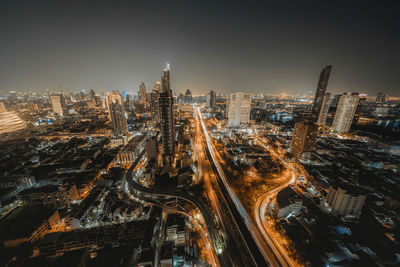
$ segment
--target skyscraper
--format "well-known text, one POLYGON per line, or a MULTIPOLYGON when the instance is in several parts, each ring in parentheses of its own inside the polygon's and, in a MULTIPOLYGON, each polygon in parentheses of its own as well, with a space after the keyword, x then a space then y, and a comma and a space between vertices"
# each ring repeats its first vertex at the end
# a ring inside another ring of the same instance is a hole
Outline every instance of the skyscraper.
POLYGON ((318 127, 313 123, 301 122, 295 123, 295 125, 292 137, 291 146, 291 152, 294 157, 298 159, 301 158, 304 152, 311 152, 314 148, 317 136, 318 131, 318 127))
POLYGON ((0 102, 0 112, 6 112, 7 111, 3 102, 0 102))
POLYGON ((242 92, 237 92, 235 93, 231 93, 230 96, 229 100, 228 121, 228 127, 238 127, 242 124, 246 124, 249 123, 251 103, 251 94, 242 92))
POLYGON ((120 135, 126 135, 128 132, 127 122, 125 114, 124 104, 122 95, 117 91, 112 91, 114 92, 107 92, 106 97, 106 104, 108 111, 109 115, 109 119, 112 124, 114 131, 115 134, 120 135))
POLYGON ((158 123, 160 122, 159 103, 159 96, 161 89, 161 83, 157 81, 153 89, 150 94, 150 108, 152 120, 154 123, 158 123))
POLYGON ((339 133, 345 133, 349 132, 354 116, 359 100, 359 95, 356 93, 345 93, 340 97, 337 109, 332 126, 332 130, 339 133))
POLYGON ((191 89, 187 89, 184 97, 184 103, 188 104, 192 103, 193 99, 192 94, 190 90, 191 89))
POLYGON ((313 104, 312 111, 312 115, 315 119, 319 116, 323 100, 327 87, 330 74, 332 66, 328 65, 321 71, 317 88, 313 104))
POLYGON ((147 100, 146 89, 144 82, 140 82, 142 83, 139 85, 140 103, 142 104, 146 104, 147 100))
POLYGON ((212 89, 207 96, 207 106, 211 108, 215 108, 216 106, 216 94, 212 89))
POLYGON ((159 103, 160 123, 162 143, 163 152, 162 150, 163 165, 166 167, 170 167, 173 162, 175 147, 175 130, 173 98, 172 91, 170 87, 170 76, 169 63, 164 70, 161 82, 161 90, 159 96, 159 103))
POLYGON ((53 108, 53 112, 61 116, 64 116, 69 114, 68 108, 65 102, 64 96, 61 92, 60 94, 55 94, 50 96, 51 101, 53 108))
POLYGON ((384 103, 386 99, 386 95, 384 93, 380 92, 379 94, 378 92, 376 99, 376 103, 384 103))
POLYGON ((327 116, 328 114, 331 101, 331 94, 326 92, 322 102, 321 108, 317 122, 318 125, 325 125, 327 116))
POLYGON ((95 100, 95 95, 96 97, 94 89, 90 89, 89 94, 89 99, 91 100, 95 100))

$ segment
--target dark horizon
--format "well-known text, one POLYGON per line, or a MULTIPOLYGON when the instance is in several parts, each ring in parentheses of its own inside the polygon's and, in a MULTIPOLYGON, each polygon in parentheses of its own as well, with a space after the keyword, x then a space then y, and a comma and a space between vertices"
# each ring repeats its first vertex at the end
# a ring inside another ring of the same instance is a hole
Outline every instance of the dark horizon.
POLYGON ((238 91, 265 93, 313 94, 316 90, 319 73, 325 65, 333 65, 327 91, 335 93, 356 92, 372 95, 382 92, 394 96, 400 96, 398 68, 400 39, 397 3, 371 3, 359 2, 325 3, 317 2, 277 4, 273 3, 208 2, 155 1, 137 2, 122 1, 114 2, 99 1, 88 3, 65 1, 4 1, 0 14, 0 31, 2 38, 0 45, 0 90, 34 90, 57 89, 60 83, 66 91, 95 88, 99 91, 116 89, 136 92, 141 81, 145 82, 147 89, 153 88, 155 82, 160 80, 166 62, 171 63, 171 86, 174 93, 184 92, 189 87, 193 94, 204 94, 210 90, 223 93, 238 91))

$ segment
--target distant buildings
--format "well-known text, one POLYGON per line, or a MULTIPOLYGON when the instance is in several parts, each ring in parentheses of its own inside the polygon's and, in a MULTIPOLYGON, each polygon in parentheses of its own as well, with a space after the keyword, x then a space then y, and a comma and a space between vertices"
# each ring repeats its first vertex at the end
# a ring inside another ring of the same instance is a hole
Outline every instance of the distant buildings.
POLYGON ((51 95, 50 97, 53 108, 53 112, 61 116, 64 116, 69 114, 67 105, 66 105, 64 96, 62 95, 64 94, 54 94, 56 95, 51 95))
POLYGON ((118 91, 114 91, 112 92, 107 92, 106 97, 106 105, 108 110, 109 116, 109 120, 111 121, 114 131, 115 135, 126 135, 128 132, 127 122, 125 114, 124 104, 122 96, 118 91))
POLYGON ((317 124, 320 125, 325 125, 327 116, 328 114, 331 101, 332 95, 329 93, 325 93, 325 95, 323 99, 320 112, 318 117, 317 124))
POLYGON ((212 109, 216 107, 216 94, 212 89, 207 96, 207 106, 212 109))
POLYGON ((172 91, 170 87, 170 80, 169 65, 164 69, 164 72, 161 85, 162 85, 161 91, 159 95, 159 103, 160 123, 162 143, 163 153, 162 151, 163 165, 167 167, 172 166, 175 149, 175 132, 174 111, 174 107, 172 91))
POLYGON ((328 65, 321 71, 317 88, 314 100, 312 109, 312 113, 313 117, 317 118, 319 116, 322 104, 327 87, 330 74, 332 66, 328 65))
POLYGON ((291 146, 291 152, 294 157, 298 159, 302 157, 303 153, 307 152, 311 152, 314 147, 316 140, 318 131, 318 127, 312 123, 303 122, 299 122, 295 124, 295 125, 292 137, 291 146))
POLYGON ((189 104, 191 104, 193 101, 192 93, 191 93, 190 89, 187 89, 184 97, 184 103, 189 104))
POLYGON ((145 105, 147 101, 147 97, 146 88, 144 82, 140 82, 142 83, 139 86, 140 103, 144 105, 144 103, 145 105))
POLYGON ((242 92, 237 92, 235 93, 231 93, 230 96, 229 100, 228 119, 228 127, 240 127, 241 124, 245 124, 249 123, 250 116, 251 100, 251 94, 242 92))
POLYGON ((303 207, 302 203, 304 202, 302 200, 290 186, 286 187, 277 193, 276 201, 274 211, 275 218, 278 220, 292 216, 294 216, 298 215, 303 207))
POLYGON ((339 133, 348 133, 350 129, 353 119, 359 100, 359 95, 356 93, 345 93, 340 97, 337 109, 332 126, 332 130, 339 133))
POLYGON ((361 193, 359 188, 356 187, 349 184, 344 184, 337 186, 330 186, 328 194, 326 200, 328 205, 332 208, 332 214, 342 216, 349 216, 358 217, 360 214, 366 198, 366 195, 361 193))
POLYGON ((376 103, 384 103, 386 99, 386 95, 383 93, 381 92, 377 94, 376 99, 376 103))

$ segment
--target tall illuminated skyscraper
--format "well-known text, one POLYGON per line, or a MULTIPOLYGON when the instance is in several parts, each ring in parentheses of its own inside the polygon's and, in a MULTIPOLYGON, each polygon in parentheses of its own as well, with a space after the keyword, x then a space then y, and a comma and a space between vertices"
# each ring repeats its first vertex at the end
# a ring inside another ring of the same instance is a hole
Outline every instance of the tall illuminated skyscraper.
POLYGON ((241 124, 245 124, 249 123, 250 116, 251 100, 251 94, 242 92, 238 92, 234 93, 231 93, 230 96, 229 100, 228 121, 228 127, 239 127, 241 124))
POLYGON ((312 115, 315 119, 319 116, 323 100, 327 87, 330 74, 332 66, 328 65, 321 71, 317 88, 313 104, 312 111, 312 115))
POLYGON ((174 108, 172 91, 170 87, 170 74, 169 63, 164 70, 161 82, 161 90, 159 94, 159 103, 160 123, 162 143, 163 152, 162 150, 163 165, 166 167, 172 166, 173 161, 174 157, 175 147, 175 131, 174 112, 174 108))
POLYGON ((332 130, 339 133, 345 133, 349 132, 359 100, 359 95, 356 93, 345 93, 340 97, 337 109, 332 126, 332 130))
POLYGON ((61 116, 64 116, 69 114, 68 108, 65 102, 64 96, 61 92, 60 94, 51 95, 50 97, 53 108, 53 112, 61 116))
POLYGON ((124 104, 122 95, 117 91, 112 91, 114 92, 107 92, 106 97, 106 104, 108 111, 109 115, 109 119, 112 124, 114 131, 115 134, 120 135, 126 135, 128 132, 127 122, 125 114, 124 104))
POLYGON ((146 89, 144 82, 140 82, 142 83, 139 85, 140 103, 142 104, 146 104, 147 100, 146 89))
POLYGON ((376 103, 384 103, 386 99, 386 95, 383 93, 381 92, 377 94, 376 99, 376 103))
POLYGON ((317 122, 318 125, 325 125, 327 116, 328 114, 331 101, 331 94, 326 92, 324 98, 322 102, 321 108, 317 122))

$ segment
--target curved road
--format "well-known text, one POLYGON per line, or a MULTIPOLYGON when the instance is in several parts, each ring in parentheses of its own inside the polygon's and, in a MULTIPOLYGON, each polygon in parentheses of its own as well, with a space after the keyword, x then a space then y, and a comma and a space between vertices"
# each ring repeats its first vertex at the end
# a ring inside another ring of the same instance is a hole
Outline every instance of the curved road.
POLYGON ((145 152, 144 149, 135 161, 131 166, 126 173, 126 180, 131 188, 140 194, 151 198, 164 197, 174 197, 178 198, 183 199, 191 203, 199 209, 206 223, 207 228, 215 251, 218 256, 219 262, 221 266, 231 266, 225 255, 224 243, 219 235, 218 230, 213 220, 213 218, 208 211, 199 200, 188 193, 168 190, 159 189, 155 190, 150 188, 145 187, 136 182, 133 177, 133 171, 145 152))

